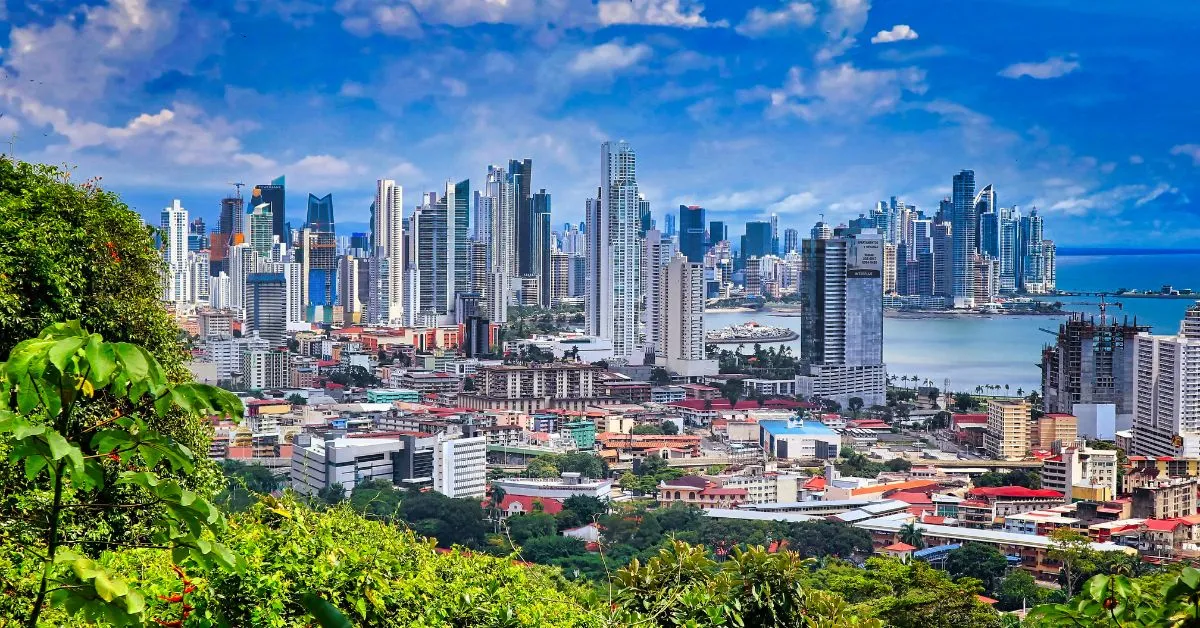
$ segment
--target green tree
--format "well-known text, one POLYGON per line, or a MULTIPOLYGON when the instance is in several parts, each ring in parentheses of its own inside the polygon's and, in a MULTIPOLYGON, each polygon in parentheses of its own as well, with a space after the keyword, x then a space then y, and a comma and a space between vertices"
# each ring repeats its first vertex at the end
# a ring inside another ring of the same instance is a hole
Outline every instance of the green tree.
POLYGON ((537 537, 552 536, 557 535, 557 529, 555 517, 544 512, 536 512, 508 517, 506 521, 509 534, 515 543, 523 545, 529 540, 537 537))
POLYGON ((972 578, 983 583, 986 591, 992 591, 997 582, 1002 578, 1007 567, 1007 561, 1004 555, 993 546, 979 543, 968 543, 948 554, 946 562, 946 570, 952 575, 957 578, 963 577, 972 578))
POLYGON ((345 491, 345 487, 340 483, 334 483, 319 490, 316 496, 317 502, 326 505, 336 505, 346 500, 345 491))
POLYGON ((520 551, 521 557, 528 561, 541 564, 554 564, 555 559, 560 559, 587 554, 586 543, 580 539, 569 537, 552 535, 534 536, 523 544, 520 551))
POLYGON ((471 547, 483 547, 487 528, 484 520, 481 503, 474 499, 456 499, 447 497, 438 493, 415 493, 404 498, 400 505, 400 518, 407 522, 418 533, 436 539, 439 547, 450 547, 456 545, 471 547))
POLYGON ((1069 528, 1059 528, 1050 532, 1049 536, 1052 542, 1052 548, 1048 553, 1048 557, 1062 564, 1060 579, 1066 596, 1072 596, 1077 590, 1077 584, 1081 579, 1081 574, 1094 570, 1097 559, 1097 552, 1091 548, 1091 542, 1088 536, 1080 531, 1069 528))
POLYGON ((664 420, 661 426, 663 435, 675 435, 679 434, 679 429, 677 424, 673 421, 668 420, 664 420))
POLYGON ((923 535, 923 529, 919 527, 912 521, 901 526, 898 532, 898 540, 918 549, 924 549, 926 545, 923 535))
POLYGON ((307 405, 307 399, 303 396, 297 393, 294 393, 286 397, 287 402, 293 405, 307 405))
POLYGON ((885 468, 889 471, 896 472, 906 472, 912 470, 912 462, 904 458, 894 458, 883 463, 885 468))
POLYGON ((661 435, 664 433, 663 429, 658 425, 646 424, 636 426, 631 430, 631 434, 636 435, 661 435))
POLYGON ((592 522, 598 517, 608 512, 608 505, 605 501, 595 497, 584 495, 574 495, 563 501, 563 510, 556 515, 559 530, 563 530, 578 527, 592 522))
POLYGON ((1045 589, 1037 585, 1035 579, 1026 571, 1018 569, 1012 571, 1001 583, 997 592, 999 607, 1004 610, 1014 610, 1033 607, 1043 598, 1045 589))
POLYGON ((848 401, 848 408, 854 417, 858 417, 864 406, 864 400, 860 397, 854 396, 856 397, 850 397, 848 401))
POLYGON ((730 379, 721 386, 721 393, 724 398, 728 400, 731 405, 736 405, 738 400, 742 398, 744 385, 741 379, 730 379))
POLYGON ((650 381, 653 385, 660 386, 670 385, 672 379, 670 373, 665 369, 661 367, 656 367, 651 370, 650 381))
POLYGON ((103 550, 120 551, 141 545, 171 550, 172 560, 181 565, 239 567, 236 557, 210 536, 224 531, 225 518, 211 503, 173 479, 161 477, 156 470, 169 468, 178 475, 193 472, 195 457, 188 447, 156 431, 142 416, 163 416, 175 410, 191 417, 214 415, 241 417, 242 403, 227 391, 194 383, 172 384, 159 361, 144 348, 127 342, 108 342, 74 322, 50 324, 37 338, 17 342, 0 368, 0 447, 9 453, 9 459, 21 466, 33 489, 16 500, 17 509, 3 515, 14 535, 0 538, 2 545, 16 544, 40 567, 34 590, 17 593, 29 626, 37 626, 47 601, 94 620, 102 617, 117 623, 135 623, 145 618, 146 597, 93 559, 103 550), (106 510, 127 510, 151 523, 144 538, 128 541, 95 535, 93 514, 106 510), (88 417, 86 400, 101 398, 134 410, 134 419, 119 412, 100 422, 88 417))
POLYGON ((969 393, 956 393, 954 396, 954 409, 960 413, 967 413, 974 409, 976 405, 975 399, 969 393))
POLYGON ((380 519, 386 521, 394 521, 398 515, 401 503, 403 499, 403 493, 390 482, 383 480, 370 480, 365 482, 357 483, 351 491, 349 502, 350 507, 355 511, 370 519, 380 519))

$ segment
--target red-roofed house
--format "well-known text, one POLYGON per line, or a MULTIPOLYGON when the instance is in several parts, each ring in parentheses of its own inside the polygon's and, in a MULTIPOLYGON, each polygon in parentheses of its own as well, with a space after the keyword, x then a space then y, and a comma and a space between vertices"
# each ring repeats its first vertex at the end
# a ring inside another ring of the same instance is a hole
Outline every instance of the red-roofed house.
POLYGON ((699 476, 683 476, 677 479, 659 482, 658 491, 660 504, 668 506, 674 503, 681 503, 705 509, 718 508, 722 509, 735 508, 740 504, 749 502, 749 491, 744 488, 724 488, 699 476))
POLYGON ((882 548, 879 552, 883 555, 902 560, 907 560, 917 548, 911 545, 901 542, 897 542, 882 548))
MULTIPOLYGON (((537 512, 540 506, 541 511, 551 515, 555 515, 563 510, 563 503, 557 499, 527 496, 523 495, 505 495, 500 504, 501 518, 537 512)), ((489 508, 491 503, 484 501, 483 508, 489 508)))
POLYGON ((986 414, 953 414, 951 420, 951 429, 956 442, 975 448, 982 448, 984 432, 986 431, 988 418, 986 414))

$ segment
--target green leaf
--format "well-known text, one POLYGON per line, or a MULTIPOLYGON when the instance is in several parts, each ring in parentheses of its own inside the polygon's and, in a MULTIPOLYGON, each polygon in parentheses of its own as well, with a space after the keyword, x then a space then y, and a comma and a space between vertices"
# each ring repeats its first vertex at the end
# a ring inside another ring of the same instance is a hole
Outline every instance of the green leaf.
POLYGON ((54 460, 60 460, 69 455, 72 449, 76 449, 60 434, 56 431, 51 429, 46 431, 45 438, 50 449, 51 454, 54 460))
POLYGON ((19 440, 23 440, 31 436, 43 434, 47 429, 45 425, 34 425, 22 419, 18 419, 14 424, 13 435, 14 439, 19 440))
POLYGON ((93 582, 97 595, 107 602, 111 602, 116 598, 126 595, 129 591, 128 586, 122 581, 118 579, 110 579, 107 573, 101 571, 96 574, 93 582))
POLYGON ((145 610, 146 606, 144 597, 138 591, 131 591, 125 596, 126 604, 126 612, 133 614, 140 614, 145 610))
POLYGON ((313 617, 322 628, 352 628, 353 624, 333 605, 318 595, 312 592, 305 592, 300 597, 300 603, 313 617))
POLYGON ((1109 576, 1103 575, 1097 575, 1090 579, 1087 583, 1088 592, 1092 599, 1097 600, 1104 600, 1107 596, 1107 591, 1110 580, 1109 576))
POLYGON ((85 348, 85 357, 90 368, 88 377, 96 388, 102 388, 108 386, 112 376, 117 367, 115 351, 111 344, 103 342, 102 337, 98 334, 93 334, 85 348))
POLYGON ((84 346, 85 338, 81 337, 70 337, 57 342, 49 349, 48 354, 49 362, 55 366, 61 374, 67 373, 67 364, 79 349, 84 346))
POLYGON ((35 455, 25 458, 25 472, 27 480, 33 481, 42 470, 48 465, 48 461, 44 456, 35 455))

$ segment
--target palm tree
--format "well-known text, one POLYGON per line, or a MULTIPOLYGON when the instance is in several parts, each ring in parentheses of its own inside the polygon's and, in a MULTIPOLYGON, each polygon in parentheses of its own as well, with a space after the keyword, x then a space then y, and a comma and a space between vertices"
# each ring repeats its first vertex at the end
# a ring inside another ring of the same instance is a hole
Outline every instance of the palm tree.
POLYGON ((1005 383, 1004 388, 1006 392, 1006 396, 1008 394, 1010 389, 1010 385, 1005 383))
POLYGON ((919 550, 925 548, 925 541, 923 537, 923 530, 917 527, 915 522, 910 522, 900 527, 898 534, 898 538, 900 542, 910 545, 919 550))
POLYGON ((1023 388, 1019 388, 1018 387, 1017 392, 1018 397, 1023 397, 1023 388))

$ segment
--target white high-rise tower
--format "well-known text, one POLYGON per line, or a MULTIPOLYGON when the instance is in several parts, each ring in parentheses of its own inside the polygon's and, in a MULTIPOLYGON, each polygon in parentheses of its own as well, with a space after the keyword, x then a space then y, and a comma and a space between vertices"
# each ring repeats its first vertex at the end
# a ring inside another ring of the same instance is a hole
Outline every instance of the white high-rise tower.
POLYGON ((615 359, 626 360, 642 353, 638 336, 642 249, 639 242, 640 218, 635 152, 625 141, 606 142, 601 145, 601 182, 598 199, 589 199, 587 211, 588 263, 588 288, 585 296, 587 327, 590 334, 611 340, 615 359))
POLYGON ((380 324, 401 325, 404 321, 404 271, 403 190, 394 180, 380 179, 377 184, 373 230, 374 238, 374 247, 370 279, 370 293, 368 307, 368 317, 372 323, 380 324))
POLYGON ((179 304, 188 303, 192 301, 191 275, 188 263, 188 211, 182 207, 180 199, 172 200, 172 206, 162 209, 160 225, 162 236, 162 250, 166 267, 164 271, 163 288, 163 300, 179 304))

